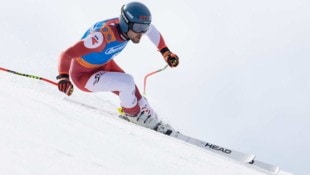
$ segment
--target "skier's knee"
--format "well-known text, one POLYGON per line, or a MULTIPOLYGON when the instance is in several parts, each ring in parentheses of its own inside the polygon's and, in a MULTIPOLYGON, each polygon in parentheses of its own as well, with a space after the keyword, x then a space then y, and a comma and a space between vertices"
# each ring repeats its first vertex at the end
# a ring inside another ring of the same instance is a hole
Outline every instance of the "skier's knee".
POLYGON ((135 89, 135 84, 134 79, 131 75, 127 74, 123 75, 126 76, 121 83, 122 84, 121 86, 124 92, 125 91, 129 91, 127 90, 131 91, 134 91, 135 89))

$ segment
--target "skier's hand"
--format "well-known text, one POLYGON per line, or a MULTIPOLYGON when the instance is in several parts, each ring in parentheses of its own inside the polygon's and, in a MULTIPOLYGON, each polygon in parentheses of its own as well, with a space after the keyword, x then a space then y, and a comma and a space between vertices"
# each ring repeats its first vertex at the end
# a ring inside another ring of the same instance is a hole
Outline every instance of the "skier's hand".
POLYGON ((179 63, 179 59, 177 55, 175 54, 170 52, 166 58, 166 61, 170 67, 177 67, 179 63))
POLYGON ((73 93, 73 86, 71 82, 70 83, 69 75, 65 74, 61 74, 57 76, 58 81, 59 79, 58 86, 59 91, 63 92, 64 93, 69 96, 73 93))
POLYGON ((162 54, 165 60, 170 67, 177 67, 179 63, 179 59, 177 55, 173 53, 166 47, 160 50, 162 51, 160 51, 162 54))

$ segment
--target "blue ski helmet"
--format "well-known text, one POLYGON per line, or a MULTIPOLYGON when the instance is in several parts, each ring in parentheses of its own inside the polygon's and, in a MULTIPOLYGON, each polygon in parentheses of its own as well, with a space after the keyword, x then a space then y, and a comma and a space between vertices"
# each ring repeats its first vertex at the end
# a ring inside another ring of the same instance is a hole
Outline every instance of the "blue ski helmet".
POLYGON ((130 2, 130 3, 123 5, 121 9, 120 22, 120 27, 122 31, 122 32, 127 33, 129 29, 132 30, 137 33, 144 33, 148 30, 149 26, 151 23, 151 14, 148 8, 143 4, 139 2, 130 2))

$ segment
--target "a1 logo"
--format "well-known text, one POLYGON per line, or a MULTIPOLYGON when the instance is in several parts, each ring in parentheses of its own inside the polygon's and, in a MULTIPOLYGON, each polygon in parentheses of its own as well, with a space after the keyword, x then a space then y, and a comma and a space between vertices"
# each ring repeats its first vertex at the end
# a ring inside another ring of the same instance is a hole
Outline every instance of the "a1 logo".
POLYGON ((84 45, 86 48, 90 48, 91 49, 96 48, 101 45, 103 41, 103 37, 102 33, 98 32, 95 32, 87 36, 84 40, 84 45))

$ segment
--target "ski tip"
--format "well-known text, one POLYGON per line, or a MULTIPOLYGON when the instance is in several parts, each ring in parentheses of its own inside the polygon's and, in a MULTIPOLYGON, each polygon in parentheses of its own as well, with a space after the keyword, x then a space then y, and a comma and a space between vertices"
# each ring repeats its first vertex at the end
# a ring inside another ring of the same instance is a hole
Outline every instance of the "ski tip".
POLYGON ((280 172, 280 167, 278 166, 272 165, 268 163, 263 162, 258 160, 253 160, 253 163, 251 163, 252 165, 268 172, 276 175, 277 174, 280 172))

